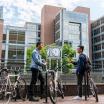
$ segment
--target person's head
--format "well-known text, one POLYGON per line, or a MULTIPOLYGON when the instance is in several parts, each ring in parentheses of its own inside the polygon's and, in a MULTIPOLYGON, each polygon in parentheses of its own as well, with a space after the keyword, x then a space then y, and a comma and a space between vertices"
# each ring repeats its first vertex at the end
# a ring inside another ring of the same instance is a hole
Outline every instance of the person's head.
POLYGON ((80 45, 79 45, 77 49, 77 53, 80 53, 78 54, 83 53, 84 49, 84 46, 80 45))
POLYGON ((37 47, 40 51, 43 47, 43 46, 41 42, 37 42, 36 45, 36 49, 37 47))

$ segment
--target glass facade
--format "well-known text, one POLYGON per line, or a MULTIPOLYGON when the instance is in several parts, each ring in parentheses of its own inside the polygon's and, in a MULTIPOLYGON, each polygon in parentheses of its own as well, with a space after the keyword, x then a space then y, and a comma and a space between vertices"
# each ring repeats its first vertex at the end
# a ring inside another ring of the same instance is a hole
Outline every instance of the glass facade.
POLYGON ((3 8, 4 7, 0 6, 0 19, 3 19, 3 8))
POLYGON ((93 54, 92 52, 93 56, 93 58, 92 56, 94 66, 97 66, 95 67, 94 68, 95 71, 100 71, 104 70, 104 17, 101 18, 95 21, 91 24, 92 30, 91 29, 92 33, 92 50, 93 54))
POLYGON ((10 30, 9 33, 9 43, 22 44, 26 43, 25 42, 25 31, 18 31, 12 30, 14 31, 10 30))
POLYGON ((85 49, 84 53, 85 52, 89 57, 89 39, 88 35, 89 37, 88 30, 88 15, 75 12, 67 11, 66 9, 62 9, 64 10, 60 11, 60 13, 56 16, 55 21, 58 21, 56 22, 55 23, 55 38, 56 36, 55 40, 66 41, 72 44, 72 45, 75 50, 77 46, 81 44, 84 45, 85 49), (58 25, 59 24, 61 25, 58 25))
POLYGON ((26 40, 27 38, 26 44, 36 44, 36 42, 40 41, 40 33, 41 35, 40 30, 41 29, 40 24, 28 23, 26 25, 26 40))
POLYGON ((7 65, 21 65, 23 68, 26 63, 26 54, 27 48, 34 44, 36 44, 37 41, 40 41, 40 24, 30 23, 26 23, 25 27, 21 27, 7 26, 4 27, 3 41, 2 54, 2 58, 6 64, 7 65))

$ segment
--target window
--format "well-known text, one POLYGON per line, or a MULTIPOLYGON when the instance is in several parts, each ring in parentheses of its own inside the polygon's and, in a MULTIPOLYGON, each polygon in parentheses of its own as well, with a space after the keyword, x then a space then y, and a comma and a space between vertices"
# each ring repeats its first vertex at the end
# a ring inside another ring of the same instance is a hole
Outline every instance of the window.
POLYGON ((25 42, 25 32, 18 32, 17 38, 17 40, 18 38, 17 43, 21 44, 24 44, 25 42))
POLYGON ((1 57, 3 61, 5 58, 5 50, 2 50, 2 56, 1 57))
POLYGON ((104 40, 104 34, 102 34, 102 40, 104 40))
POLYGON ((60 31, 58 31, 55 35, 55 40, 59 39, 60 37, 60 31))
POLYGON ((10 31, 9 34, 9 43, 15 43, 18 44, 16 43, 20 44, 24 44, 25 42, 25 32, 19 31, 10 31))
POLYGON ((94 39, 94 43, 100 42, 100 36, 96 37, 94 39))
POLYGON ((103 62, 103 69, 104 67, 104 60, 103 62))
POLYGON ((102 68, 102 61, 95 61, 94 63, 95 67, 94 65, 95 69, 102 68))
POLYGON ((103 24, 104 22, 104 16, 101 20, 101 24, 103 24))
POLYGON ((99 20, 95 22, 90 26, 93 28, 94 28, 100 25, 100 20, 99 20))
POLYGON ((23 46, 9 45, 8 56, 9 59, 19 60, 20 59, 24 59, 24 47, 23 46))
POLYGON ((55 32, 59 30, 60 28, 60 23, 56 23, 58 24, 55 24, 55 32))
POLYGON ((96 45, 94 47, 94 51, 95 51, 101 50, 101 44, 96 45))
POLYGON ((17 39, 17 32, 15 31, 10 31, 9 34, 9 43, 16 43, 17 39))
POLYGON ((97 53, 94 54, 94 59, 97 59, 101 58, 101 52, 97 53))
POLYGON ((98 28, 94 30, 94 35, 98 35, 100 32, 100 28, 98 28))
POLYGON ((101 27, 101 32, 104 32, 104 26, 101 27))
POLYGON ((56 24, 60 19, 60 13, 56 16, 55 21, 56 24))
POLYGON ((102 49, 104 49, 104 43, 102 43, 102 49))
POLYGON ((6 34, 3 34, 3 43, 6 43, 6 34))
POLYGON ((102 57, 104 58, 104 50, 102 53, 102 57))
POLYGON ((38 25, 38 30, 41 30, 41 25, 38 25))

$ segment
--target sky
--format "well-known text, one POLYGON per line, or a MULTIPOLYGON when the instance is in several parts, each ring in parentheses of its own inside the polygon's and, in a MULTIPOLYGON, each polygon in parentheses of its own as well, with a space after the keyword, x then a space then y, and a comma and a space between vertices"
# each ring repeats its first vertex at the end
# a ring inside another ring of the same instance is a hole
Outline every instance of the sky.
POLYGON ((44 5, 50 5, 63 7, 70 11, 71 11, 78 6, 81 6, 90 8, 91 12, 91 20, 95 20, 103 16, 104 16, 104 0, 0 0, 0 6, 3 6, 3 13, 4 23, 7 25, 19 26, 23 26, 25 22, 29 22, 40 23, 41 21, 41 10, 44 5))

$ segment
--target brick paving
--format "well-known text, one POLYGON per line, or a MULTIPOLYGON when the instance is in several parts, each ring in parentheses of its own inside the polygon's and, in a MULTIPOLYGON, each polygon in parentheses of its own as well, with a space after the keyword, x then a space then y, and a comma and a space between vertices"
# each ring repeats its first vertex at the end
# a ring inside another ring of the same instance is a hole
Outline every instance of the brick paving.
MULTIPOLYGON (((56 104, 104 104, 104 95, 99 95, 99 102, 97 103, 93 97, 88 98, 87 102, 86 100, 85 102, 84 97, 82 100, 78 101, 79 100, 75 100, 71 99, 74 98, 72 96, 68 97, 65 97, 65 99, 58 98, 58 100, 56 104)), ((24 101, 18 100, 15 102, 16 101, 12 101, 8 104, 52 104, 48 98, 48 103, 44 103, 45 99, 42 99, 44 100, 40 100, 39 102, 31 102, 27 100, 28 101, 24 101)), ((1 102, 0 104, 2 104, 1 102)))

